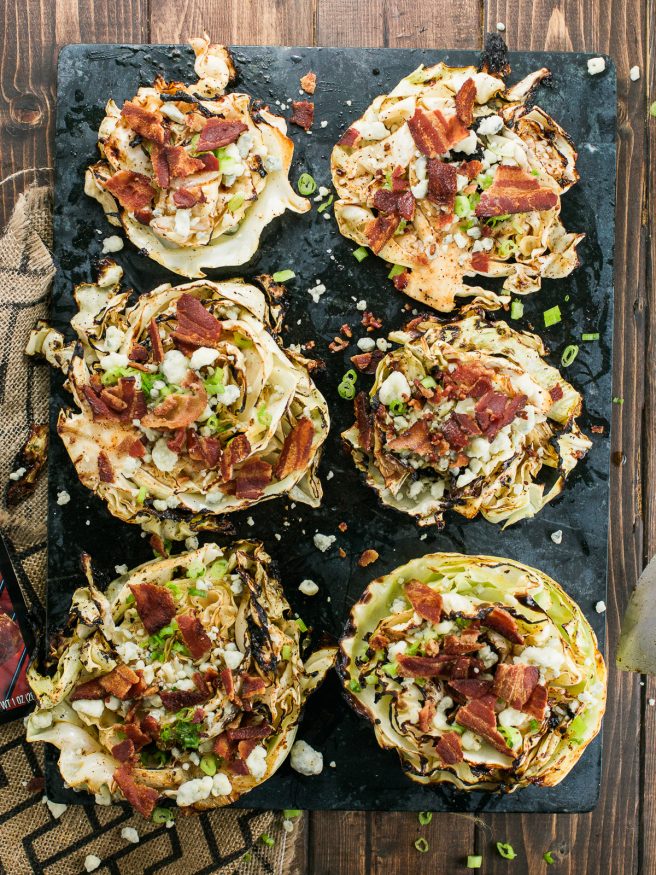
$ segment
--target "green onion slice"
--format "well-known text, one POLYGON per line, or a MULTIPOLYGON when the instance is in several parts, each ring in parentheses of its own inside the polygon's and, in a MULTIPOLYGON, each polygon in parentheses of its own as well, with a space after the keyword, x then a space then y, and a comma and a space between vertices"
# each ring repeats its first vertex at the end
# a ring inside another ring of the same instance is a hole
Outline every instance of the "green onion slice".
POLYGON ((552 865, 555 861, 553 856, 551 852, 549 851, 548 851, 544 853, 543 858, 548 865, 552 865))
POLYGON ((426 853, 429 849, 429 845, 425 838, 421 837, 421 838, 417 839, 414 843, 415 848, 421 853, 426 853))
POLYGON ((432 812, 427 811, 419 812, 418 817, 419 823, 423 826, 428 825, 432 820, 432 812))
POLYGON ((261 840, 263 844, 270 847, 275 845, 275 839, 269 835, 267 834, 262 834, 261 836, 261 840))
POLYGON ((342 381, 346 382, 355 383, 357 380, 357 373, 354 369, 350 369, 342 376, 342 381))
POLYGON ((199 764, 202 771, 209 776, 215 776, 217 769, 217 763, 215 755, 210 753, 202 756, 199 764))
POLYGON ((512 846, 508 843, 497 842, 496 845, 497 850, 501 857, 511 860, 516 858, 517 855, 514 850, 512 846))
POLYGON ((313 194, 316 190, 317 186, 316 182, 312 176, 308 173, 302 173, 298 181, 298 190, 300 194, 305 196, 313 194))
POLYGON ((555 304, 555 306, 543 312, 545 327, 549 327, 555 325, 561 321, 561 312, 559 306, 555 304))
POLYGON ((290 819, 298 817, 302 814, 302 810, 298 809, 283 809, 283 815, 284 819, 290 819))
POLYGON ((598 341, 601 335, 597 332, 595 333, 584 333, 581 337, 582 341, 587 342, 594 341, 598 341))
POLYGON ((403 273, 405 269, 404 265, 394 264, 388 275, 388 278, 391 279, 403 273))
POLYGON ((294 270, 286 269, 284 270, 275 272, 272 276, 274 282, 279 283, 283 283, 296 277, 294 270))
POLYGON ((518 300, 513 300, 511 304, 511 308, 510 313, 512 319, 518 319, 522 318, 524 311, 524 303, 518 300))
POLYGON ((159 824, 163 824, 174 819, 175 815, 175 809, 161 806, 157 806, 153 811, 151 818, 154 823, 159 824))
POLYGON ((369 254, 368 248, 361 246, 353 251, 353 255, 358 262, 362 262, 369 254))
POLYGON ((612 399, 613 404, 623 405, 624 401, 623 397, 618 396, 614 396, 612 399))
POLYGON ((436 388, 437 384, 433 377, 427 376, 420 381, 422 386, 428 389, 436 388))
POLYGON ((477 869, 481 868, 483 859, 482 855, 468 855, 466 865, 467 868, 472 869, 477 869))
POLYGON ((319 206, 317 211, 320 213, 324 212, 325 210, 329 208, 332 203, 334 199, 334 195, 332 194, 331 194, 327 201, 324 202, 319 206))
POLYGON ((308 630, 308 628, 302 619, 302 618, 298 617, 297 619, 296 617, 296 623, 299 629, 302 633, 306 633, 308 630))
POLYGON ((567 367, 573 363, 577 356, 579 351, 578 345, 574 344, 570 344, 564 349, 561 359, 561 364, 563 367, 567 367))
POLYGON ((355 397, 356 391, 354 383, 350 381, 344 380, 338 386, 338 393, 340 397, 347 400, 351 400, 355 397))
POLYGON ((239 193, 230 198, 227 204, 227 209, 233 213, 237 211, 243 204, 245 199, 243 194, 239 193))

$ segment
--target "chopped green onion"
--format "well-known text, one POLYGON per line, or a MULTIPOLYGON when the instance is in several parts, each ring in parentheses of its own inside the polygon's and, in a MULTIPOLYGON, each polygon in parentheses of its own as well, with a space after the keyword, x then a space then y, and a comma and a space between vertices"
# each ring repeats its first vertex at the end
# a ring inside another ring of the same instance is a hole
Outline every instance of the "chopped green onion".
POLYGON ((540 176, 540 172, 538 169, 534 169, 532 170, 531 171, 531 175, 538 177, 540 176))
POLYGON ((145 500, 148 495, 148 491, 145 486, 141 486, 137 494, 136 501, 137 504, 143 504, 145 500))
POLYGON ((257 417, 258 421, 263 427, 268 428, 272 421, 272 415, 268 411, 265 403, 262 403, 257 409, 257 417))
POLYGON ((403 416, 406 412, 407 408, 405 403, 401 400, 395 399, 388 406, 390 413, 394 416, 403 416))
POLYGON ((388 275, 388 278, 391 279, 403 273, 405 269, 404 265, 394 264, 388 275))
POLYGON ((252 852, 248 851, 250 852, 246 852, 241 858, 241 862, 242 861, 246 863, 251 862, 253 857, 252 852))
POLYGON ((319 206, 317 211, 320 213, 324 212, 325 210, 329 208, 332 203, 334 199, 334 195, 332 194, 331 194, 327 201, 324 202, 319 206))
POLYGON ((406 219, 401 219, 394 233, 394 236, 398 236, 404 233, 406 227, 408 223, 406 219))
POLYGON ((652 117, 656 117, 656 101, 655 101, 651 104, 649 112, 652 117))
POLYGON ((478 185, 484 190, 490 188, 493 183, 493 176, 489 175, 479 176, 477 179, 478 185))
POLYGON ((465 731, 465 727, 455 722, 450 726, 451 730, 456 732, 459 735, 463 735, 465 731))
POLYGON ((456 617, 455 620, 457 626, 461 629, 467 628, 470 624, 470 619, 463 617, 456 617))
POLYGON ((357 373, 354 369, 350 369, 343 375, 342 380, 344 382, 349 382, 355 384, 357 381, 357 373))
POLYGON ((239 193, 230 198, 227 204, 227 209, 233 213, 237 211, 243 204, 245 199, 243 194, 239 193))
POLYGON ((361 692, 361 686, 357 680, 353 679, 349 682, 349 687, 351 691, 356 692, 361 692))
POLYGON ((172 646, 172 650, 185 656, 189 656, 190 652, 186 646, 181 642, 175 641, 172 646))
POLYGON ((127 597, 125 601, 126 606, 130 606, 135 603, 136 600, 133 594, 131 592, 127 597))
POLYGON ((579 351, 578 345, 574 344, 570 344, 564 349, 561 359, 561 364, 563 367, 567 367, 573 363, 577 356, 579 351))
POLYGON ((375 685, 379 682, 378 681, 375 675, 371 674, 370 674, 366 676, 365 680, 366 684, 370 686, 375 685))
POLYGON ((271 847, 275 845, 275 839, 267 834, 262 834, 261 839, 262 843, 266 845, 267 846, 271 847))
POLYGON ((540 722, 539 721, 535 719, 531 719, 528 724, 528 728, 530 732, 534 732, 538 730, 540 726, 540 722))
POLYGON ((362 262, 369 254, 368 248, 361 246, 356 249, 352 253, 358 262, 362 262))
POLYGON ((385 178, 385 182, 382 186, 383 189, 391 191, 393 186, 392 175, 391 171, 388 170, 384 172, 385 178))
POLYGON ((414 843, 415 848, 421 853, 426 853, 429 849, 429 845, 425 838, 421 837, 421 838, 417 839, 414 843))
POLYGON ((274 272, 272 276, 274 282, 278 283, 282 283, 292 279, 296 276, 294 271, 289 269, 285 269, 285 270, 274 272))
POLYGON ((219 162, 219 170, 223 176, 236 176, 238 171, 242 168, 243 165, 233 157, 228 154, 225 147, 221 147, 213 151, 219 162))
POLYGON ((419 823, 423 826, 427 825, 431 822, 433 817, 432 812, 427 811, 419 812, 418 817, 419 823))
POLYGON ((299 616, 296 620, 296 623, 301 633, 306 633, 308 630, 308 628, 304 622, 299 616))
POLYGON ((213 414, 203 423, 204 427, 209 428, 212 432, 216 433, 220 433, 227 430, 230 426, 229 423, 222 422, 216 414, 213 414))
POLYGON ((395 663, 387 663, 382 666, 382 670, 390 677, 395 677, 398 673, 398 665, 395 663))
POLYGON ((502 858, 511 860, 516 858, 517 855, 511 845, 507 843, 497 842, 496 845, 498 852, 502 858))
POLYGON ((212 563, 207 572, 208 576, 212 579, 220 579, 224 577, 228 567, 228 564, 226 560, 218 559, 212 563))
POLYGON ((511 214, 503 214, 496 216, 490 217, 485 220, 486 224, 493 228, 496 228, 498 224, 511 218, 511 214))
POLYGON ((290 645, 283 645, 281 652, 282 659, 287 660, 289 660, 291 657, 292 650, 290 645))
POLYGON ((195 151, 195 148, 200 138, 200 133, 195 133, 192 137, 190 141, 189 145, 192 151, 195 151))
POLYGON ((437 384, 433 377, 427 376, 420 381, 422 386, 428 389, 436 388, 437 384))
POLYGON ((213 396, 223 394, 225 390, 224 383, 224 374, 223 369, 218 367, 211 376, 203 381, 204 387, 208 395, 213 396))
POLYGON ((524 305, 522 301, 517 300, 513 300, 511 304, 511 308, 510 313, 512 319, 518 319, 522 318, 524 311, 524 305))
POLYGON ((595 341, 599 340, 601 334, 597 333, 586 333, 582 334, 581 338, 583 342, 595 341))
POLYGON ((215 755, 210 753, 202 756, 199 764, 202 771, 209 776, 215 776, 217 769, 217 761, 215 755))
POLYGON ((503 259, 510 257, 516 250, 517 246, 515 242, 509 239, 504 239, 506 240, 497 241, 496 246, 498 256, 503 259))
POLYGON ((516 749, 522 744, 522 737, 521 733, 517 728, 508 726, 500 726, 499 731, 506 741, 506 742, 511 749, 516 749))
POLYGON ((298 809, 283 809, 283 815, 284 819, 290 819, 298 817, 302 814, 302 810, 298 809))
POLYGON ((615 396, 611 399, 614 404, 623 405, 624 401, 623 397, 615 396))
POLYGON ((415 642, 404 651, 405 654, 410 656, 417 655, 421 646, 421 642, 415 642))
POLYGON ((340 397, 349 400, 354 399, 356 391, 355 387, 353 383, 349 381, 342 381, 338 386, 338 393, 340 397))
POLYGON ((469 198, 465 195, 456 195, 454 209, 455 215, 459 218, 464 218, 470 215, 471 209, 469 198))
POLYGON ((181 587, 177 584, 171 581, 165 583, 166 588, 168 588, 173 594, 176 599, 179 599, 182 593, 181 587))
POLYGON ((555 325, 561 321, 561 312, 559 306, 555 304, 555 306, 543 312, 545 327, 549 327, 555 325))
POLYGON ((470 869, 477 869, 481 868, 483 859, 482 855, 468 855, 467 858, 466 867, 470 869))
POLYGON ((164 824, 174 819, 175 815, 175 809, 161 806, 156 806, 151 816, 152 822, 159 824, 164 824))
POLYGON ((309 173, 302 173, 298 181, 298 190, 300 194, 305 196, 313 194, 317 187, 316 181, 314 179, 309 173))
POLYGON ((194 560, 187 569, 186 573, 186 577, 192 579, 196 579, 203 576, 205 572, 205 566, 198 560, 194 560))
POLYGON ((188 594, 195 597, 206 598, 208 594, 207 591, 202 590, 195 588, 188 588, 188 594))
POLYGON ((548 865, 552 865, 555 861, 553 856, 551 852, 549 851, 548 851, 544 853, 543 858, 548 865))

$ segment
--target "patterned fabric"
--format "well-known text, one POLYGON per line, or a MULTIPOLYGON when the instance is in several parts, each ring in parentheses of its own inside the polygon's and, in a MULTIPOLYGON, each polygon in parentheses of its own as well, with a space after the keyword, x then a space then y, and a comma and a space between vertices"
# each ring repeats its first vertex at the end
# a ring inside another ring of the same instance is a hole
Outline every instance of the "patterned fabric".
MULTIPOLYGON (((40 746, 27 745, 21 720, 0 727, 0 872, 15 875, 66 875, 83 872, 86 855, 96 855, 102 862, 96 872, 117 875, 210 875, 258 875, 283 873, 285 856, 291 849, 279 817, 270 812, 226 810, 180 819, 172 829, 153 825, 132 812, 130 806, 69 806, 57 820, 45 803, 42 790, 43 756, 40 746), (133 845, 121 837, 121 829, 134 826, 141 840, 133 845), (264 844, 259 838, 264 832, 276 840, 272 847, 264 844)), ((51 196, 47 187, 32 187, 19 198, 0 245, 0 403, 3 414, 0 420, 0 483, 6 484, 31 423, 48 420, 48 369, 22 355, 29 332, 38 319, 47 317, 49 288, 55 270, 49 251, 52 239, 51 196)), ((46 551, 46 477, 42 477, 34 494, 8 514, 4 503, 0 511, 0 522, 25 598, 40 626, 44 619, 46 551)))

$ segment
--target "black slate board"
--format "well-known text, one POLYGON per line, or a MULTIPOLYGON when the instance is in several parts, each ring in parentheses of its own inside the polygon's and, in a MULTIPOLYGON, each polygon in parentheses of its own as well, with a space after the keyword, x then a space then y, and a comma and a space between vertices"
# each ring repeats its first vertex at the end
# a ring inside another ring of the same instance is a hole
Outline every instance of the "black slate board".
MULTIPOLYGON (((392 290, 384 263, 372 256, 360 265, 351 255, 354 245, 339 236, 332 213, 287 214, 267 231, 259 253, 249 265, 212 274, 213 278, 293 268, 297 278, 291 282, 286 342, 317 340, 316 354, 327 360, 327 371, 316 379, 331 407, 332 427, 321 468, 326 496, 317 511, 278 500, 232 516, 239 536, 260 537, 279 564, 289 601, 313 628, 339 635, 350 607, 369 580, 420 554, 437 550, 500 555, 532 564, 559 580, 587 614, 604 646, 604 619, 593 606, 606 595, 615 166, 616 76, 611 60, 602 76, 589 76, 584 54, 512 53, 512 81, 545 64, 553 73, 553 85, 541 89, 537 101, 565 127, 578 146, 581 181, 562 201, 565 226, 588 235, 579 249, 582 265, 566 280, 544 283, 542 292, 525 298, 525 314, 518 326, 537 329, 551 350, 550 360, 557 365, 566 344, 579 341, 581 350, 566 376, 585 394, 584 431, 603 426, 587 459, 578 467, 564 494, 533 520, 523 521, 505 532, 481 519, 469 523, 451 515, 443 532, 423 531, 402 515, 379 505, 341 449, 339 433, 352 422, 351 405, 337 396, 336 387, 355 349, 332 356, 326 346, 346 320, 355 328, 355 338, 363 335, 354 301, 364 298, 375 313, 384 317, 384 332, 404 323, 406 298, 392 290), (327 554, 317 552, 311 538, 316 531, 339 536, 327 554), (559 303, 563 322, 547 330, 543 327, 542 311, 559 303), (308 576, 320 583, 320 595, 310 599, 297 592, 298 583, 308 576), (366 570, 356 566, 362 549, 376 548, 381 560, 366 570), (320 303, 315 305, 306 291, 318 279, 328 287, 320 303), (580 343, 580 333, 599 331, 600 342, 580 343), (556 547, 549 535, 561 528, 563 543, 556 547), (341 520, 349 525, 345 535, 336 530, 341 520), (349 554, 340 560, 338 545, 349 554)), ((594 742, 567 779, 556 789, 530 788, 509 796, 457 793, 445 788, 426 788, 405 779, 395 754, 378 749, 372 729, 346 706, 334 675, 308 703, 299 735, 324 753, 325 769, 319 777, 303 778, 285 764, 272 779, 243 799, 240 806, 261 808, 574 812, 590 810, 597 802, 601 768, 601 740, 594 742)), ((73 312, 72 285, 93 278, 103 238, 113 233, 98 205, 83 194, 84 168, 97 159, 96 134, 108 96, 120 104, 157 75, 193 81, 193 54, 186 46, 66 46, 59 55, 56 163, 55 253, 58 269, 53 292, 52 322, 65 332, 73 312)), ((318 75, 315 122, 311 135, 291 126, 296 151, 291 179, 308 170, 320 184, 330 186, 329 159, 332 145, 351 120, 356 119, 373 99, 421 63, 477 64, 478 53, 399 49, 240 47, 233 50, 240 77, 236 87, 270 103, 299 99, 299 77, 312 68, 318 75)), ((51 414, 48 624, 50 631, 64 620, 73 590, 80 583, 79 554, 85 549, 111 577, 116 564, 136 565, 153 555, 139 530, 112 518, 101 503, 80 485, 54 427, 58 410, 70 400, 55 375, 51 414), (70 492, 72 502, 60 508, 55 497, 61 488, 70 492)), ((129 243, 115 258, 124 268, 126 282, 140 292, 164 282, 185 282, 142 256, 129 243)), ((80 795, 63 790, 51 749, 47 769, 49 798, 84 801, 80 795)))

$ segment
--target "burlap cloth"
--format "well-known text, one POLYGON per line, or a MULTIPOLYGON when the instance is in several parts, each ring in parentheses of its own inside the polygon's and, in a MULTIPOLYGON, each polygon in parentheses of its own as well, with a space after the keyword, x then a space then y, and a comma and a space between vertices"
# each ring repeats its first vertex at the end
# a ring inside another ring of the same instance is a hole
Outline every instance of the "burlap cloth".
MULTIPOLYGON (((106 807, 69 806, 59 819, 54 818, 44 801, 43 792, 31 792, 27 782, 42 775, 43 757, 40 746, 26 744, 22 720, 0 726, 0 872, 11 875, 84 873, 84 858, 91 853, 103 860, 98 873, 176 875, 282 873, 293 843, 281 826, 281 817, 270 812, 226 810, 182 819, 171 829, 154 825, 131 813, 129 805, 106 807), (135 827, 141 840, 132 845, 120 836, 125 826, 135 827), (276 840, 273 846, 265 845, 259 838, 264 832, 276 840)), ((48 187, 31 187, 19 199, 0 243, 0 484, 6 484, 16 456, 32 422, 48 422, 48 369, 22 355, 29 332, 38 318, 47 318, 49 290, 55 268, 49 251, 52 240, 51 197, 48 187)), ((46 550, 46 479, 43 475, 34 494, 8 515, 4 504, 0 521, 27 602, 40 620, 44 617, 46 550)))

